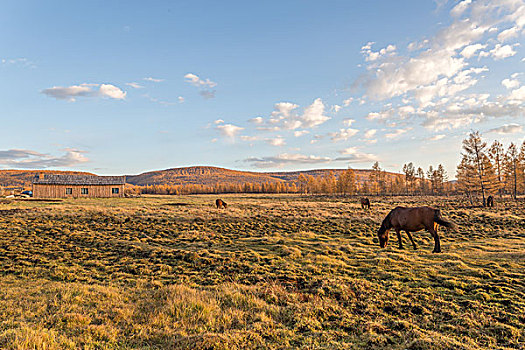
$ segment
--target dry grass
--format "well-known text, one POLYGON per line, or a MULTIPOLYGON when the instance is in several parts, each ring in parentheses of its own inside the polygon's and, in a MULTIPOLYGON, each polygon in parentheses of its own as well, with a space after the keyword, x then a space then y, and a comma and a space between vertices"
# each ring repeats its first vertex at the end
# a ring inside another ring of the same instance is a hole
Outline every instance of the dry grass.
POLYGON ((178 348, 197 349, 295 348, 316 349, 484 349, 523 348, 525 316, 525 224, 523 203, 506 202, 493 209, 469 208, 452 198, 385 198, 372 201, 372 211, 362 211, 354 198, 249 195, 225 196, 229 210, 213 209, 214 196, 169 197, 157 196, 129 199, 68 200, 56 203, 36 202, 0 202, 0 349, 152 349, 178 348), (419 249, 399 250, 394 236, 388 249, 380 251, 375 234, 379 223, 390 208, 399 205, 433 204, 440 207, 444 216, 456 222, 458 231, 443 232, 442 254, 431 254, 433 242, 428 233, 415 233, 419 249))

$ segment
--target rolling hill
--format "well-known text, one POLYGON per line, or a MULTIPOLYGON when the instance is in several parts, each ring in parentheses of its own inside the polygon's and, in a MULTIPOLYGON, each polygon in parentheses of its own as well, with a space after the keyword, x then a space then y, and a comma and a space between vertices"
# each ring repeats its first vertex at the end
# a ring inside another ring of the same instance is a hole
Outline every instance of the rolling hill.
POLYGON ((60 171, 38 170, 0 170, 0 186, 7 188, 25 188, 30 187, 32 183, 32 179, 37 175, 42 173, 49 174, 62 174, 95 175, 87 172, 71 171, 60 171))
MULTIPOLYGON (((261 172, 239 171, 216 167, 206 166, 194 166, 192 167, 176 168, 150 172, 132 176, 127 176, 126 181, 131 184, 143 186, 145 185, 180 184, 190 184, 213 185, 217 183, 244 183, 249 182, 253 183, 282 182, 295 182, 301 174, 317 177, 326 175, 332 172, 337 175, 346 169, 321 169, 301 171, 281 172, 261 172)), ((370 174, 370 170, 355 169, 356 179, 359 183, 367 180, 370 174)), ((388 179, 403 175, 394 173, 386 173, 388 179)))
MULTIPOLYGON (((332 172, 337 175, 346 169, 321 169, 300 171, 280 172, 262 172, 240 171, 210 166, 193 166, 191 167, 186 167, 147 172, 137 175, 126 175, 126 182, 130 184, 139 186, 152 185, 183 185, 188 184, 211 185, 219 183, 252 183, 257 184, 279 182, 296 182, 301 174, 317 177, 324 176, 332 172)), ((68 171, 15 170, 0 170, 0 186, 7 188, 19 188, 30 187, 34 176, 41 173, 58 174, 93 174, 84 172, 68 171)), ((357 182, 361 183, 367 180, 372 170, 354 169, 357 182)), ((385 174, 389 180, 402 175, 394 173, 388 172, 385 174)))

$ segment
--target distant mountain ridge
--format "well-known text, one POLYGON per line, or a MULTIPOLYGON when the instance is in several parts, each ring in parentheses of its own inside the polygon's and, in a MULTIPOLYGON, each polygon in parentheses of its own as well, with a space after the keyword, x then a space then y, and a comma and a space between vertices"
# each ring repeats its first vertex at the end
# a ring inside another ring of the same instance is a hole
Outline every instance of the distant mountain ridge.
MULTIPOLYGON (((217 183, 253 183, 296 182, 301 174, 308 176, 318 177, 327 175, 332 171, 336 176, 347 169, 318 169, 301 171, 265 172, 242 171, 210 166, 193 166, 188 167, 177 168, 148 172, 138 175, 126 176, 126 181, 131 184, 143 186, 148 185, 162 185, 166 184, 175 185, 192 184, 209 185, 213 185, 217 183)), ((354 169, 357 182, 361 183, 368 180, 371 170, 365 169, 354 169)), ((394 178, 403 175, 389 172, 386 173, 387 178, 394 178)))
MULTIPOLYGON (((337 175, 347 169, 319 169, 299 171, 267 172, 243 171, 229 169, 211 166, 192 166, 153 171, 147 172, 136 175, 126 175, 126 182, 130 184, 141 186, 152 185, 183 185, 187 184, 214 185, 218 183, 252 183, 256 184, 280 182, 296 182, 301 174, 317 177, 324 176, 332 172, 337 175)), ((28 170, 0 170, 0 186, 5 187, 30 187, 34 176, 41 173, 56 174, 74 174, 95 175, 91 173, 75 171, 28 170)), ((365 169, 354 169, 357 183, 365 182, 369 177, 371 170, 365 169)), ((390 172, 386 172, 387 179, 392 179, 403 175, 390 172)))

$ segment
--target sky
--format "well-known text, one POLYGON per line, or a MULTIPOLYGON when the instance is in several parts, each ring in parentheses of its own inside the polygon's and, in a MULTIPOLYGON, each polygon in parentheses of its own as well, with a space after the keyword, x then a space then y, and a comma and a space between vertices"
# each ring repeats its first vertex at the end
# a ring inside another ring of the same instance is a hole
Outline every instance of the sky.
POLYGON ((442 163, 452 179, 460 158, 461 142, 471 130, 479 130, 488 142, 497 139, 505 144, 522 142, 525 136, 525 49, 522 44, 525 31, 525 0, 453 0, 355 1, 351 0, 227 1, 5 1, 0 6, 0 169, 45 169, 90 171, 100 175, 137 174, 141 172, 186 166, 205 165, 255 171, 296 170, 327 168, 370 168, 376 160, 386 170, 400 172, 404 163, 412 162, 424 169, 442 163))

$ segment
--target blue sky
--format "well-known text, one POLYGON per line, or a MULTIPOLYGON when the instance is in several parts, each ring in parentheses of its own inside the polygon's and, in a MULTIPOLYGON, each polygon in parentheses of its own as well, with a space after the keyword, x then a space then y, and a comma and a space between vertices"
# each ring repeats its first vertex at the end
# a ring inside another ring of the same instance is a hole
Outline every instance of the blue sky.
POLYGON ((404 163, 411 161, 425 169, 442 162, 452 178, 460 155, 461 141, 470 130, 480 130, 489 141, 520 142, 524 139, 525 78, 523 74, 525 7, 524 0, 474 1, 301 1, 176 1, 4 1, 0 13, 0 101, 1 111, 0 168, 35 168, 87 170, 100 174, 129 174, 181 166, 208 165, 259 171, 323 168, 369 168, 376 159, 386 170, 399 171, 404 163))

